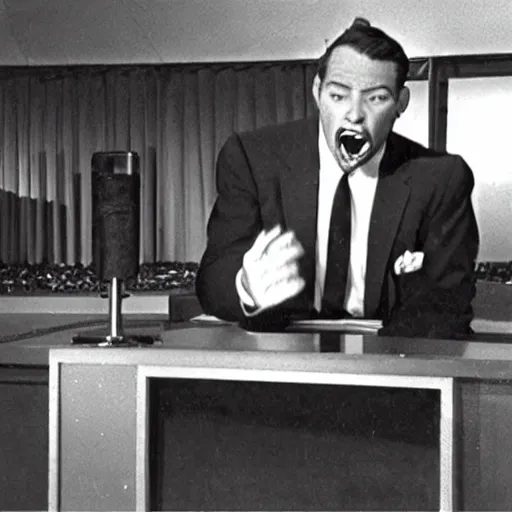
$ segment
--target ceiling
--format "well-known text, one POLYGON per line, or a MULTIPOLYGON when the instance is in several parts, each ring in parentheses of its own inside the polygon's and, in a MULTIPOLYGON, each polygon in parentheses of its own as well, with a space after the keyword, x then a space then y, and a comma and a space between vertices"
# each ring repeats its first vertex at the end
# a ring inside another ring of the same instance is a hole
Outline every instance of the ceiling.
POLYGON ((191 0, 0 0, 0 65, 128 64, 306 59, 319 57, 325 47, 327 40, 331 40, 347 27, 356 16, 363 16, 395 37, 402 43, 409 57, 458 54, 512 53, 512 0, 191 0))

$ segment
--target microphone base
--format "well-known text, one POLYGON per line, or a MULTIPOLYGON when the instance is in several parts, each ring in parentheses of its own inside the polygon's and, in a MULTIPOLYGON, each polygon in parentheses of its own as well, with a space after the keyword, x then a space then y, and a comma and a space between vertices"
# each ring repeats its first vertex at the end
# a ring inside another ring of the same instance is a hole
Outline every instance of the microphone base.
POLYGON ((70 344, 79 345, 91 345, 101 347, 138 347, 158 344, 162 344, 161 338, 157 335, 133 335, 113 336, 109 335, 105 336, 95 335, 80 334, 73 337, 70 344))

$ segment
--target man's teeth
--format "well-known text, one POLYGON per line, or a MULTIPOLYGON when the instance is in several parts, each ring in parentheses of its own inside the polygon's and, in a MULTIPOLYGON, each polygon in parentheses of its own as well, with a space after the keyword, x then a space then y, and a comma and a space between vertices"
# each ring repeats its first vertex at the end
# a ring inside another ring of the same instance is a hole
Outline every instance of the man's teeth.
POLYGON ((345 130, 339 134, 338 142, 340 149, 344 155, 347 155, 347 158, 354 159, 360 158, 369 148, 369 142, 363 133, 350 130, 345 130))
POLYGON ((363 138, 362 134, 361 134, 357 132, 346 131, 342 132, 340 137, 348 136, 349 137, 353 137, 357 139, 361 139, 363 138))

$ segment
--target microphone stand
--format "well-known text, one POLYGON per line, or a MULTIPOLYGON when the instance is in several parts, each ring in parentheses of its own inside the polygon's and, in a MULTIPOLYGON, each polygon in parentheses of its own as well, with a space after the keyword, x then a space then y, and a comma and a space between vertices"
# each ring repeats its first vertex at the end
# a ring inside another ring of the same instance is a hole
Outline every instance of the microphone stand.
POLYGON ((124 337, 122 321, 122 301, 123 297, 122 292, 122 281, 115 277, 114 276, 109 284, 109 291, 108 295, 109 303, 109 320, 110 334, 106 336, 106 341, 110 344, 122 343, 124 341, 124 337))
POLYGON ((109 334, 105 335, 78 334, 72 338, 72 344, 91 344, 103 347, 123 347, 130 346, 151 345, 158 340, 158 336, 137 334, 125 335, 123 327, 122 306, 122 300, 130 295, 123 292, 123 281, 114 276, 110 282, 108 287, 109 313, 109 334))

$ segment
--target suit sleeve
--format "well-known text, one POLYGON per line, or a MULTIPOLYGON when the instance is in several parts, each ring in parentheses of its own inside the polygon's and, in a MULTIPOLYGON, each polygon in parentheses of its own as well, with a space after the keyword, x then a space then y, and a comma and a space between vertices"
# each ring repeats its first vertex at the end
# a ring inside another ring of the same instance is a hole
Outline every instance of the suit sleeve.
POLYGON ((254 170, 251 165, 239 136, 234 134, 227 141, 219 153, 216 169, 217 198, 210 216, 207 228, 207 246, 200 263, 196 279, 196 294, 204 312, 225 320, 239 322, 242 327, 252 331, 281 330, 289 323, 289 300, 273 308, 268 309, 257 315, 248 317, 244 314, 236 288, 236 275, 243 263, 243 256, 251 247, 261 230, 273 227, 264 225, 262 218, 258 190, 253 174, 254 170))
POLYGON ((418 272, 396 276, 397 288, 397 302, 389 320, 379 334, 390 336, 411 336, 435 338, 464 338, 472 333, 470 325, 473 315, 471 303, 476 292, 474 272, 479 243, 479 235, 471 199, 474 182, 473 173, 461 157, 451 156, 449 167, 442 169, 435 192, 430 199, 423 221, 419 228, 420 249, 425 254, 423 268, 418 272))
POLYGON ((243 316, 235 286, 236 275, 242 264, 243 256, 250 247, 263 226, 258 203, 257 191, 250 166, 238 136, 233 134, 222 148, 217 159, 216 174, 217 198, 209 219, 207 229, 207 245, 201 261, 196 279, 196 293, 204 312, 229 321, 239 321, 243 316))

